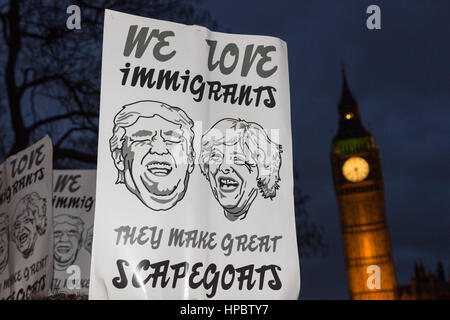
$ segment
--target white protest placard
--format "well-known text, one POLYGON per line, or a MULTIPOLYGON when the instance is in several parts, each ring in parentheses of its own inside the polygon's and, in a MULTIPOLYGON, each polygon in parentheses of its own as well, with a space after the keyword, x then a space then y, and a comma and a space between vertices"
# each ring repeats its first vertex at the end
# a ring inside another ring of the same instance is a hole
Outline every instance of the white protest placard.
POLYGON ((97 178, 96 211, 89 299, 297 299, 299 291, 300 278, 294 214, 292 152, 287 49, 285 41, 272 37, 228 34, 212 32, 205 28, 162 21, 105 10, 97 178))
POLYGON ((54 274, 52 288, 55 291, 87 295, 89 290, 89 282, 93 232, 95 197, 95 188, 96 170, 54 170, 53 183, 53 206, 54 258, 54 274))
POLYGON ((47 136, 28 148, 8 158, 0 167, 0 298, 10 300, 30 299, 34 296, 44 296, 48 294, 51 284, 53 268, 53 261, 52 250, 53 246, 52 219, 52 144, 50 138, 47 136))

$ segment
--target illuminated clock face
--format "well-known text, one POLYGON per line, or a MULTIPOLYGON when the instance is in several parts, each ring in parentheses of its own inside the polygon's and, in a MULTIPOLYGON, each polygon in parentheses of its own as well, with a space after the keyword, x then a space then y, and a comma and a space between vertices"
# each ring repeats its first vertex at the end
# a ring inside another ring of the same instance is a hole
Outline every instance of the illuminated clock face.
POLYGON ((342 172, 344 176, 348 181, 353 182, 359 182, 364 180, 368 175, 370 170, 369 165, 366 160, 360 157, 351 157, 345 161, 342 167, 342 172))

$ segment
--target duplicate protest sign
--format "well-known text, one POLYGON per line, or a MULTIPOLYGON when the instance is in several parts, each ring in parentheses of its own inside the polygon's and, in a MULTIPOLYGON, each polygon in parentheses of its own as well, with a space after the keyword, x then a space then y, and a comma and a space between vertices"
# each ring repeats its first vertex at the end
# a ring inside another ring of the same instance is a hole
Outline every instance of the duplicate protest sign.
POLYGON ((286 42, 272 37, 227 34, 212 32, 205 28, 161 21, 105 10, 97 178, 96 212, 91 272, 90 299, 296 299, 299 293, 300 279, 294 215, 292 149, 287 52, 286 42))
POLYGON ((0 299, 16 300, 29 299, 36 295, 45 296, 49 292, 52 278, 53 266, 53 259, 52 250, 53 246, 52 217, 52 144, 50 138, 47 136, 28 148, 8 158, 0 167, 0 299))
POLYGON ((78 294, 87 295, 89 290, 89 282, 93 232, 95 197, 95 188, 96 170, 54 170, 53 187, 53 220, 54 242, 54 274, 52 288, 55 291, 61 291, 78 294))

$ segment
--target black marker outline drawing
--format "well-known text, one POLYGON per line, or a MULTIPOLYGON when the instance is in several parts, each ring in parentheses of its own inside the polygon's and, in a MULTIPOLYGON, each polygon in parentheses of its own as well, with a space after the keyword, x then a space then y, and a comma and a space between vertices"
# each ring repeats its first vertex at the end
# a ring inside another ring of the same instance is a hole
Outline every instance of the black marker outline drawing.
POLYGON ((84 223, 81 218, 72 215, 64 214, 62 215, 54 216, 53 222, 54 234, 54 265, 55 269, 61 271, 65 270, 76 261, 78 254, 83 242, 84 223))
POLYGON ((85 250, 89 252, 90 255, 92 251, 93 237, 93 226, 92 226, 88 228, 85 235, 85 238, 83 246, 84 246, 85 250))
POLYGON ((241 119, 225 118, 216 122, 208 131, 203 134, 201 141, 201 150, 199 160, 199 164, 201 171, 208 181, 214 196, 224 210, 225 217, 231 221, 244 220, 259 190, 263 197, 273 199, 276 195, 276 190, 279 189, 282 146, 272 141, 261 126, 254 122, 248 122, 241 119))
POLYGON ((128 190, 132 193, 147 207, 156 211, 167 211, 181 201, 186 193, 190 174, 194 169, 195 152, 193 147, 194 133, 193 129, 194 123, 190 117, 180 108, 161 102, 149 100, 144 100, 125 105, 114 117, 113 135, 109 140, 111 155, 118 173, 116 184, 125 184, 128 190))
POLYGON ((5 270, 8 264, 9 258, 9 221, 8 214, 4 212, 0 214, 0 274, 5 270))
POLYGON ((18 201, 14 214, 11 234, 12 240, 16 245, 17 250, 22 254, 23 258, 28 259, 33 254, 36 241, 38 237, 45 234, 47 227, 47 208, 46 199, 41 197, 37 192, 33 192, 26 195, 18 201))

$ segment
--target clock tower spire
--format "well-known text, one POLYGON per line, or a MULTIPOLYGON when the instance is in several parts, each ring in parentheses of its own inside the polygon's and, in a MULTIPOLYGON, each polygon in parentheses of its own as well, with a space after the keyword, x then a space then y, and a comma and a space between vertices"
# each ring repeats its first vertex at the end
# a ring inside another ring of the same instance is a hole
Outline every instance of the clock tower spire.
POLYGON ((353 96, 351 92, 349 87, 344 69, 342 69, 343 88, 340 100, 338 107, 339 119, 339 128, 335 140, 344 140, 350 138, 360 137, 372 135, 367 131, 362 122, 358 103, 353 96))
POLYGON ((364 127, 359 109, 358 103, 351 93, 344 69, 342 69, 343 85, 341 98, 338 105, 339 123, 339 128, 332 142, 331 158, 334 186, 338 202, 346 263, 348 284, 351 299, 395 299, 396 282, 385 209, 384 188, 379 152, 378 148, 371 133, 364 127))

